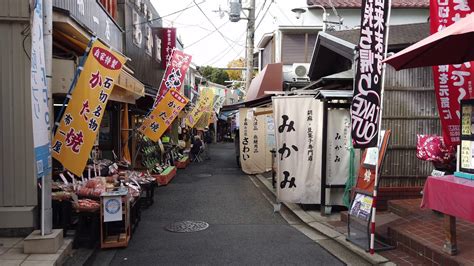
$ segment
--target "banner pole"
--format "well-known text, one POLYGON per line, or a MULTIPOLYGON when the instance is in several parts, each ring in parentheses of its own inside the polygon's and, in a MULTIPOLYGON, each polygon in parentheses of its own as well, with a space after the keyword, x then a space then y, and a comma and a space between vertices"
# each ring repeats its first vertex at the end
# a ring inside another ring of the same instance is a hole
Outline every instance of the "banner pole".
MULTIPOLYGON (((372 256, 375 252, 375 226, 376 208, 378 189, 378 184, 380 165, 380 148, 382 139, 380 138, 382 122, 383 110, 383 106, 385 81, 386 63, 383 63, 382 68, 382 72, 380 102, 380 107, 378 127, 377 142, 377 158, 375 170, 374 184, 373 197, 371 217, 370 232, 370 246, 369 251, 372 256)), ((388 12, 386 24, 386 40, 384 50, 384 58, 386 58, 387 54, 389 39, 389 25, 391 9, 391 0, 388 0, 388 12)))
POLYGON ((82 72, 85 61, 87 58, 93 43, 96 39, 96 37, 92 37, 89 41, 84 54, 80 61, 73 78, 73 80, 70 86, 65 99, 64 100, 59 113, 55 120, 54 126, 53 129, 53 136, 56 132, 57 128, 58 128, 60 123, 60 119, 61 119, 66 107, 66 103, 68 103, 71 98, 73 89, 75 86, 77 82, 78 78, 81 73, 82 72))

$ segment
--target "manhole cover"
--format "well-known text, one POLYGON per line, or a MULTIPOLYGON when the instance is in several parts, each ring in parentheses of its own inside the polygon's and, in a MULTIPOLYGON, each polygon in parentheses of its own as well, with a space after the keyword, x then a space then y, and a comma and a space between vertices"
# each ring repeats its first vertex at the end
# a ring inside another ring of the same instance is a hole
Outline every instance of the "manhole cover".
POLYGON ((198 174, 195 176, 203 178, 207 177, 211 177, 213 175, 211 174, 198 174))
POLYGON ((201 231, 207 229, 209 226, 209 224, 205 222, 201 221, 179 221, 181 222, 176 222, 171 224, 166 227, 166 230, 173 232, 178 232, 182 233, 193 232, 201 231))

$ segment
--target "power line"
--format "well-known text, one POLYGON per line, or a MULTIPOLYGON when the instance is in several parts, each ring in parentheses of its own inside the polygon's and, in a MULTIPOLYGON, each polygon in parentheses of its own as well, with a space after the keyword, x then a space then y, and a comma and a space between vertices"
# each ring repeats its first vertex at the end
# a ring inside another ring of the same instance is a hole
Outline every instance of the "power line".
MULTIPOLYGON (((229 42, 225 36, 224 36, 210 19, 201 8, 200 6, 196 4, 195 0, 193 0, 193 1, 198 8, 201 12, 212 25, 217 31, 221 36, 227 43, 227 44, 233 48, 233 47, 229 42)), ((235 49, 233 50, 236 52, 238 52, 235 49)))
MULTIPOLYGON (((226 48, 219 52, 213 57, 207 61, 202 65, 210 65, 209 63, 212 62, 211 65, 220 60, 224 57, 222 54, 228 54, 226 53, 232 49, 231 47, 226 47, 226 48), (219 58, 216 60, 214 59, 219 58)), ((246 32, 245 30, 238 38, 239 39, 243 38, 242 37, 246 32)), ((247 48, 246 47, 242 45, 243 49, 247 48)), ((241 52, 237 53, 240 55, 241 52)), ((235 43, 237 43, 236 41, 235 43)))
MULTIPOLYGON (((180 17, 184 12, 184 11, 180 13, 172 20, 172 23, 180 17)), ((191 0, 187 6, 185 7, 189 7, 193 4, 193 0, 191 0)))
MULTIPOLYGON (((213 34, 217 31, 217 29, 215 30, 210 32, 201 38, 190 44, 185 47, 188 48, 196 44, 213 34)), ((218 29, 222 28, 225 25, 230 21, 228 19, 227 21, 218 27, 218 29)))
POLYGON ((258 24, 256 25, 255 30, 256 31, 260 25, 261 23, 265 18, 265 17, 273 3, 275 2, 272 0, 270 3, 270 4, 267 8, 258 24))
MULTIPOLYGON (((187 10, 196 6, 199 8, 201 8, 198 6, 202 4, 207 1, 206 0, 202 0, 202 2, 198 3, 195 2, 195 0, 193 0, 194 4, 193 6, 189 6, 185 8, 175 11, 166 15, 164 15, 159 17, 144 21, 144 22, 135 23, 125 27, 126 28, 125 32, 130 31, 130 29, 127 30, 127 28, 133 27, 137 25, 140 25, 148 23, 159 20, 161 20, 166 17, 171 16, 178 13, 183 12, 187 10)), ((133 30, 132 28, 131 30, 133 30)))
POLYGON ((263 4, 260 8, 256 15, 256 20, 257 20, 261 12, 265 6, 267 1, 268 0, 265 0, 263 4))

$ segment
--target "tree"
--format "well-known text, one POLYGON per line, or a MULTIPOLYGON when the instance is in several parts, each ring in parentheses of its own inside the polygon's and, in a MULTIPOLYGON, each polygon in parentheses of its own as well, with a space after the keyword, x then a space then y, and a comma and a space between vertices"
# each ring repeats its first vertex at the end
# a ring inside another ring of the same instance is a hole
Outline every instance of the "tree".
MULTIPOLYGON (((226 71, 228 75, 230 80, 242 80, 242 71, 244 70, 228 70, 226 71)), ((235 67, 245 67, 245 62, 244 58, 239 58, 229 62, 226 66, 230 68, 235 67)))
POLYGON ((223 85, 226 85, 225 81, 229 80, 229 76, 228 76, 227 72, 221 69, 212 67, 213 66, 205 66, 201 68, 200 67, 200 72, 201 72, 204 78, 211 82, 223 85))

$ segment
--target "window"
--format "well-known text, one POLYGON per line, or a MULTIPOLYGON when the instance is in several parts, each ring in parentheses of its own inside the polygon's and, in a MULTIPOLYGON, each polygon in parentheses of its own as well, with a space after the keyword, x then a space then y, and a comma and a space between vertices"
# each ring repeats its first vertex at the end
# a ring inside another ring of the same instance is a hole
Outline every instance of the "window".
POLYGON ((117 0, 100 0, 100 2, 104 8, 114 20, 115 19, 117 18, 117 0))

